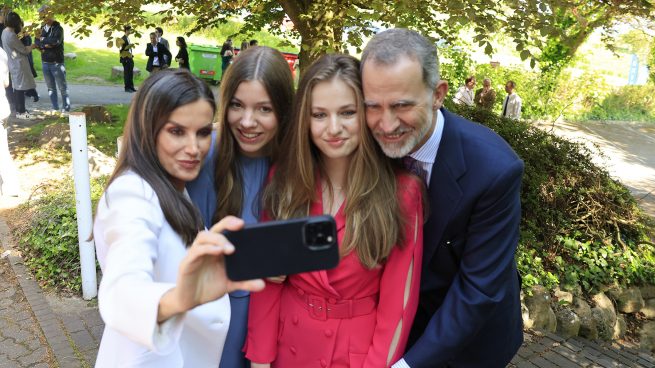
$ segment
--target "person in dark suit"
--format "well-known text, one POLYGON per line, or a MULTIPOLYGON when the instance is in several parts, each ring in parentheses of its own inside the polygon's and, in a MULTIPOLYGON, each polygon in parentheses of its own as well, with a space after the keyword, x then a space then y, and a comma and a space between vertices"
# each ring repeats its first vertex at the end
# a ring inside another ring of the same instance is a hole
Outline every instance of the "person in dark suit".
POLYGON ((168 68, 167 60, 171 60, 172 56, 169 50, 161 43, 157 41, 157 36, 154 32, 150 34, 150 43, 147 45, 145 54, 148 58, 146 69, 150 74, 154 73, 160 70, 168 68))
POLYGON ((362 73, 367 123, 386 155, 403 160, 406 167, 426 180, 428 191, 429 217, 424 226, 424 248, 419 306, 406 353, 393 367, 505 367, 518 350, 523 340, 520 298, 520 285, 515 258, 519 235, 520 197, 523 163, 505 141, 490 129, 449 112, 442 106, 448 90, 447 82, 440 80, 437 51, 432 43, 418 33, 405 29, 390 29, 376 35, 369 41, 362 55, 362 73))
POLYGON ((132 44, 128 38, 131 32, 131 26, 127 25, 124 28, 124 35, 117 40, 117 45, 120 49, 120 61, 123 66, 124 88, 125 92, 131 93, 137 91, 134 87, 133 78, 133 71, 134 67, 133 54, 132 49, 134 48, 134 44, 132 44))

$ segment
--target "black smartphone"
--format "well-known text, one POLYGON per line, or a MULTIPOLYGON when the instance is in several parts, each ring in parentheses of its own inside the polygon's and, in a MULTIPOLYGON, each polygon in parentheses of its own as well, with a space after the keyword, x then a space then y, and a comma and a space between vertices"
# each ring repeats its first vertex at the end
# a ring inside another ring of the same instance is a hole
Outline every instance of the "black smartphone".
POLYGON ((235 247, 235 252, 225 258, 227 274, 230 279, 236 281, 292 274, 334 268, 339 263, 339 250, 337 240, 336 224, 332 216, 322 215, 286 220, 266 222, 248 225, 239 231, 227 231, 223 233, 235 247))

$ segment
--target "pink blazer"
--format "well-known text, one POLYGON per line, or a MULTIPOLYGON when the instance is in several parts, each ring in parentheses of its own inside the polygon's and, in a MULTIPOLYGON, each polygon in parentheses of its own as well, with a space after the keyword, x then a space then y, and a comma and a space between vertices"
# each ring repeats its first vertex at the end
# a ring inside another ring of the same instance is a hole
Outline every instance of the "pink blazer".
MULTIPOLYGON (((388 367, 402 357, 418 303, 422 255, 423 217, 421 184, 416 178, 400 173, 397 177, 398 185, 398 198, 402 212, 406 220, 404 230, 406 241, 401 245, 394 248, 385 263, 372 269, 365 268, 360 262, 355 252, 344 255, 336 269, 290 275, 283 284, 268 283, 264 291, 251 294, 247 337, 244 349, 247 358, 254 362, 265 363, 271 362, 273 367, 388 367), (409 292, 405 293, 407 285, 409 292)), ((335 217, 340 245, 343 240, 346 222, 342 206, 335 217)), ((319 199, 310 210, 312 215, 322 214, 322 204, 319 199)))

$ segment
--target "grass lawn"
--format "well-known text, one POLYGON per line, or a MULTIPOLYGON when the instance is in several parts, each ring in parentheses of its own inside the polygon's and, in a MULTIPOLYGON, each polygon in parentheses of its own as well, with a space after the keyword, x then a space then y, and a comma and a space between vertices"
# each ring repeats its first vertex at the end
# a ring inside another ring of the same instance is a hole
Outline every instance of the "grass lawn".
MULTIPOLYGON (((65 53, 73 53, 77 54, 77 58, 73 60, 69 59, 65 60, 67 82, 72 83, 108 85, 113 84, 123 84, 122 78, 111 78, 111 68, 114 66, 121 66, 119 59, 118 52, 113 49, 82 48, 71 43, 65 43, 65 53)), ((135 76, 134 81, 136 85, 143 81, 148 74, 145 70, 147 59, 144 54, 143 55, 135 55, 135 67, 141 70, 141 75, 138 77, 135 76)), ((35 67, 39 75, 38 79, 43 80, 41 69, 41 53, 35 50, 33 54, 35 67)))

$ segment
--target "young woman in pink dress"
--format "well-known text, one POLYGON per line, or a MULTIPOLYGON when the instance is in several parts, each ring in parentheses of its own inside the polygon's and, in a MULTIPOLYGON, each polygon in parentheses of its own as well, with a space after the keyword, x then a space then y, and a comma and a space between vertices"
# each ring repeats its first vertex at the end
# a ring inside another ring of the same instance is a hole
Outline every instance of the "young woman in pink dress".
POLYGON ((267 219, 285 219, 310 215, 331 214, 336 220, 341 259, 335 269, 290 275, 281 283, 268 282, 265 291, 251 295, 248 329, 245 352, 255 367, 388 367, 402 356, 417 306, 422 249, 422 228, 423 222, 422 185, 417 178, 401 171, 379 149, 365 123, 364 106, 358 60, 346 55, 326 55, 315 62, 303 75, 295 101, 291 125, 282 146, 288 148, 270 174, 270 181, 263 196, 267 219))

